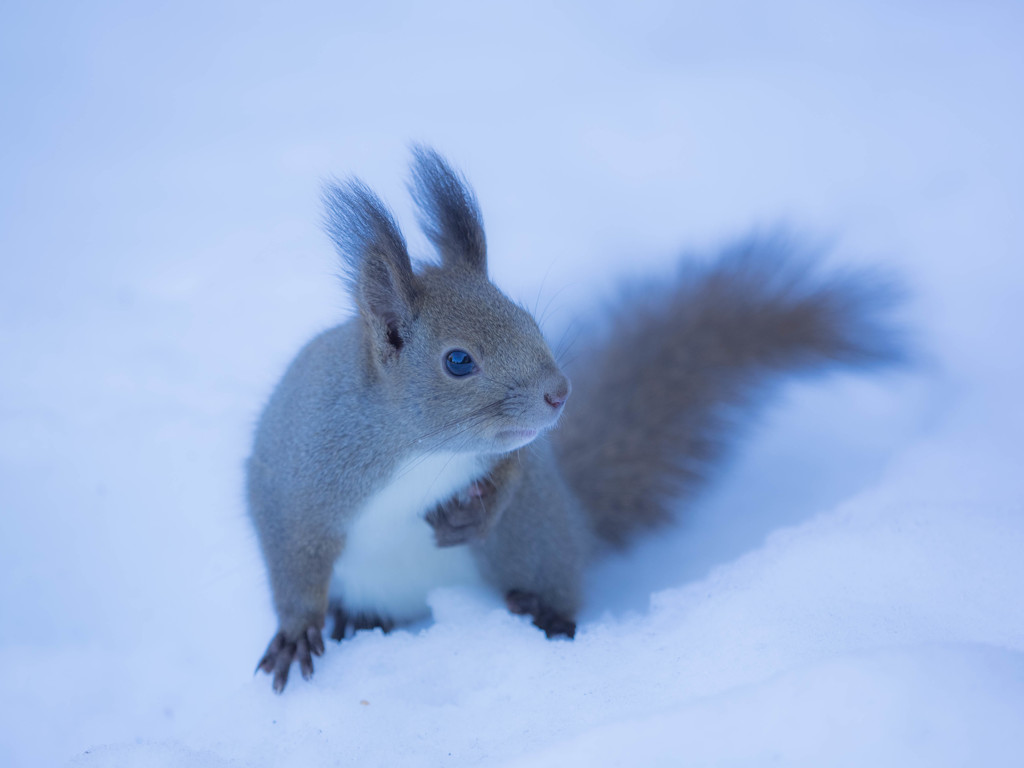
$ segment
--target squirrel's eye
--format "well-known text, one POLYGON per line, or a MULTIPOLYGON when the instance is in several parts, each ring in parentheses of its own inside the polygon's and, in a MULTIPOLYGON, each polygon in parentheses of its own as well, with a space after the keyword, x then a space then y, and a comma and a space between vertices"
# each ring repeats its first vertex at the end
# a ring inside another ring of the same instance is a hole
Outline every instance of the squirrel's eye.
POLYGON ((470 374, 475 370, 476 366, 469 354, 463 350, 453 350, 447 355, 445 363, 448 371, 455 376, 464 376, 470 374))

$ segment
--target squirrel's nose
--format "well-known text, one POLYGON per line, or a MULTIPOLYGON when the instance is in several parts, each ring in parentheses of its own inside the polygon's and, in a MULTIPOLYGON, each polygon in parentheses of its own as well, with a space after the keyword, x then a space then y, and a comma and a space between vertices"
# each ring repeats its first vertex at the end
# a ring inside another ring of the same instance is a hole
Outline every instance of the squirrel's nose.
POLYGON ((571 390, 571 386, 568 378, 560 374, 550 382, 544 395, 544 399, 547 404, 556 409, 562 408, 567 399, 571 390))

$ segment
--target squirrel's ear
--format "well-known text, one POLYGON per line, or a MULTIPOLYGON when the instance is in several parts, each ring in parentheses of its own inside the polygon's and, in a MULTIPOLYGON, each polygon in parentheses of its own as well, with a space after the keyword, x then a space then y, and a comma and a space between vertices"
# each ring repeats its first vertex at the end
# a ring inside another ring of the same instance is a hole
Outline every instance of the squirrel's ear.
POLYGON ((464 178, 454 170, 440 154, 426 146, 416 145, 413 149, 411 192, 419 210, 419 221, 424 232, 437 249, 445 266, 460 264, 486 274, 486 243, 480 210, 475 195, 464 178))
POLYGON ((404 239, 387 207, 367 186, 355 178, 343 183, 329 183, 324 186, 325 228, 342 258, 346 280, 364 319, 370 327, 375 346, 383 361, 394 358, 401 349, 415 313, 417 293, 416 281, 404 239))

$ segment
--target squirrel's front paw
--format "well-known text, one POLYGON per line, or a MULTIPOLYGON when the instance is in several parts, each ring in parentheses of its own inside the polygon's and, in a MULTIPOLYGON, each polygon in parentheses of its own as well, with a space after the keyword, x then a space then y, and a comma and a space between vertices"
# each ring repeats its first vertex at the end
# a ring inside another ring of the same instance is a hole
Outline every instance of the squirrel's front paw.
POLYGON ((257 666, 256 671, 262 671, 273 675, 273 688, 276 693, 281 693, 285 687, 293 659, 298 661, 303 678, 309 680, 313 673, 312 655, 321 656, 325 650, 320 627, 309 625, 293 641, 281 630, 275 635, 257 666))
POLYGON ((436 506, 426 514, 425 519, 433 528, 437 547, 447 547, 465 544, 484 537, 498 516, 498 505, 493 503, 496 487, 489 479, 482 479, 471 484, 468 488, 436 506))

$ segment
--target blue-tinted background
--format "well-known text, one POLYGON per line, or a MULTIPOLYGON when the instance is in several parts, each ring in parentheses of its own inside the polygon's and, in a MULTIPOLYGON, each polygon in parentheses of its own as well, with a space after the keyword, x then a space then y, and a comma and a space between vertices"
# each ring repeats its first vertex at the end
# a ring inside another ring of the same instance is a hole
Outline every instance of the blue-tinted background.
MULTIPOLYGON (((0 13, 0 469, 0 763, 46 765, 104 744, 84 760, 288 762, 282 755, 351 756, 389 764, 497 763, 560 747, 605 725, 674 712, 694 740, 728 722, 751 734, 761 704, 738 697, 719 711, 699 703, 792 671, 797 677, 764 694, 772 711, 843 707, 840 699, 809 689, 823 660, 879 686, 879 696, 930 700, 935 670, 1019 669, 1024 643, 1021 494, 1024 153, 1024 14, 1016 3, 779 3, 173 3, 6 3, 0 13), (328 175, 360 174, 392 204, 421 254, 404 186, 409 141, 431 142, 467 173, 483 205, 495 282, 539 312, 556 341, 628 275, 669 274, 681 253, 782 224, 814 243, 832 244, 836 263, 884 263, 903 275, 912 292, 906 319, 918 342, 914 369, 877 379, 843 377, 789 387, 719 485, 681 526, 598 568, 576 645, 545 645, 483 597, 442 596, 437 625, 387 639, 371 635, 321 661, 317 681, 277 701, 247 675, 274 628, 260 561, 243 509, 241 466, 261 403, 299 345, 350 311, 319 218, 318 187, 328 175), (953 661, 887 661, 858 667, 849 653, 952 643, 953 661), (802 558, 764 538, 791 525, 814 554, 802 558), (454 643, 466 663, 445 667, 444 686, 422 677, 454 643), (699 671, 657 688, 682 655, 699 671), (846 582, 832 588, 822 574, 847 555, 846 582), (955 643, 998 649, 1007 659, 976 659, 955 643), (613 689, 606 674, 628 655, 637 661, 613 689), (334 744, 306 738, 316 711, 334 744), (385 699, 370 722, 352 702, 385 699), (699 618, 693 595, 722 593, 699 618), (822 515, 841 530, 834 540, 820 530, 822 515), (483 667, 503 647, 516 659, 483 667)), ((1005 675, 949 714, 966 732, 939 728, 940 714, 857 741, 885 746, 871 761, 899 754, 918 725, 962 744, 989 743, 994 759, 1014 752, 986 712, 1024 713, 1024 686, 1005 675)), ((829 722, 776 728, 775 755, 820 742, 811 764, 835 755, 829 722)), ((672 740, 643 737, 659 755, 674 754, 672 740)), ((708 761, 744 758, 709 746, 708 761)))

